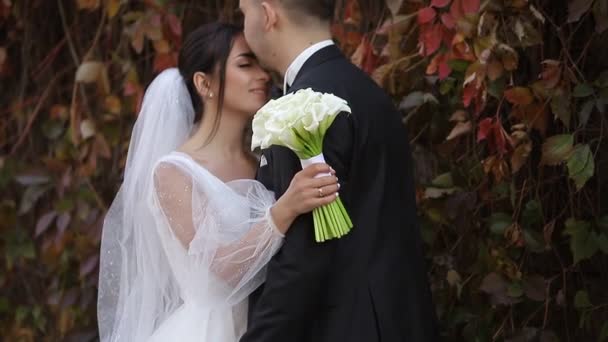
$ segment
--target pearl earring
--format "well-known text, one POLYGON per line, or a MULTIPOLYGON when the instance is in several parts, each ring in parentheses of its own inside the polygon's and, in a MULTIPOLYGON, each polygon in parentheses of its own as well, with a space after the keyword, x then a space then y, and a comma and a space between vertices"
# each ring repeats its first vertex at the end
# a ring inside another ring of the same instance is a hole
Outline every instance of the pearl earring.
POLYGON ((214 94, 213 96, 213 92, 209 92, 209 93, 208 97, 211 98, 213 98, 214 94))

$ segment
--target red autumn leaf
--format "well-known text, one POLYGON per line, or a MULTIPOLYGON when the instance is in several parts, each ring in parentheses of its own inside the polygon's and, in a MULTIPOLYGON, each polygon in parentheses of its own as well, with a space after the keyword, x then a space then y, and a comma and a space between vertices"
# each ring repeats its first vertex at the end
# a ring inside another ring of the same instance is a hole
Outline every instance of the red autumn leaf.
POLYGON ((462 1, 464 0, 454 0, 451 5, 450 8, 450 14, 456 21, 464 16, 464 14, 462 6, 462 1))
POLYGON ((513 87, 513 88, 506 90, 504 93, 505 98, 512 104, 517 105, 528 105, 532 103, 534 99, 532 93, 529 88, 525 87, 513 87))
POLYGON ((438 24, 427 25, 429 24, 421 26, 421 34, 420 38, 421 48, 422 55, 429 56, 436 52, 439 48, 441 44, 442 36, 442 25, 438 24))
POLYGON ((172 33, 177 37, 181 37, 182 35, 182 27, 179 18, 173 14, 168 14, 166 17, 169 27, 172 33))
POLYGON ((175 53, 157 53, 154 60, 154 71, 156 72, 160 72, 164 70, 169 68, 174 67, 177 65, 177 54, 175 53))
POLYGON ((345 25, 339 24, 334 24, 331 29, 332 35, 336 40, 340 42, 342 47, 352 52, 353 51, 348 49, 353 49, 357 47, 360 43, 364 36, 357 30, 346 30, 345 25))
POLYGON ((123 93, 124 96, 132 96, 136 94, 140 89, 140 86, 131 81, 127 81, 124 86, 123 93))
POLYGON ((543 81, 544 86, 549 89, 553 89, 558 85, 561 78, 561 73, 560 62, 555 60, 546 60, 542 62, 544 68, 541 74, 541 77, 543 81))
POLYGON ((464 88, 463 93, 463 103, 466 109, 469 107, 473 99, 477 94, 477 90, 474 83, 470 83, 464 88))
POLYGON ((450 3, 451 0, 432 0, 431 2, 431 6, 438 8, 442 8, 446 6, 450 3))
POLYGON ((450 13, 443 13, 440 18, 445 27, 449 29, 454 29, 456 25, 456 22, 453 17, 450 13))
POLYGON ((491 147, 495 148, 501 155, 504 155, 507 151, 507 147, 508 137, 506 132, 503 127, 501 122, 500 121, 496 121, 494 127, 494 141, 491 147))
POLYGON ((434 75, 438 71, 440 60, 442 56, 441 54, 437 54, 437 55, 433 57, 428 65, 427 64, 426 73, 428 75, 434 75))
POLYGON ((345 8, 344 15, 344 22, 347 23, 357 24, 360 23, 361 19, 361 14, 358 2, 357 0, 349 0, 346 4, 344 8, 345 8))
POLYGON ((126 96, 134 96, 135 98, 134 107, 133 109, 136 114, 139 112, 141 105, 143 99, 144 91, 140 85, 132 81, 127 81, 124 85, 123 91, 123 95, 126 96))
POLYGON ((480 8, 480 0, 462 0, 462 7, 464 14, 472 14, 478 12, 480 8))
POLYGON ((478 127, 478 131, 477 138, 478 142, 486 140, 491 154, 498 152, 499 154, 504 155, 507 151, 507 143, 511 142, 506 133, 500 121, 490 118, 486 118, 479 122, 478 127))
POLYGON ((441 26, 442 32, 442 39, 443 43, 447 46, 451 46, 452 42, 453 39, 455 35, 455 31, 448 28, 444 26, 441 26))
POLYGON ((541 135, 545 136, 549 120, 548 112, 543 104, 536 102, 531 103, 533 104, 525 105, 515 106, 511 114, 511 117, 522 123, 539 131, 541 135))
POLYGON ((359 67, 368 74, 372 74, 377 67, 379 61, 378 57, 374 51, 373 46, 367 38, 363 38, 360 43, 356 50, 351 57, 351 62, 359 67))
POLYGON ((486 139, 487 139, 488 135, 492 133, 493 127, 493 123, 491 118, 485 118, 478 123, 478 128, 477 141, 480 142, 486 139))
POLYGON ((418 23, 421 24, 425 24, 430 22, 435 19, 436 15, 436 11, 431 7, 425 7, 418 11, 418 23))
POLYGON ((438 75, 440 80, 444 80, 445 79, 451 74, 452 70, 447 62, 448 62, 448 58, 446 54, 441 54, 442 58, 440 58, 438 67, 439 71, 438 75))

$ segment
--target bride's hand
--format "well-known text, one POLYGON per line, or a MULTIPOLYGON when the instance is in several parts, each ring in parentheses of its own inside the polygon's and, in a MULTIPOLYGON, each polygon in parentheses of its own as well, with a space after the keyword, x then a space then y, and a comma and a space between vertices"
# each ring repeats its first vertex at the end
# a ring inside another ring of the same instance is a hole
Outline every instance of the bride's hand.
POLYGON ((333 202, 338 197, 338 191, 340 186, 334 170, 327 164, 320 163, 311 165, 296 174, 293 178, 288 189, 277 201, 271 209, 272 218, 278 230, 284 234, 295 219, 299 215, 310 212, 314 209, 333 202), (315 178, 317 174, 329 174, 331 175, 315 178))

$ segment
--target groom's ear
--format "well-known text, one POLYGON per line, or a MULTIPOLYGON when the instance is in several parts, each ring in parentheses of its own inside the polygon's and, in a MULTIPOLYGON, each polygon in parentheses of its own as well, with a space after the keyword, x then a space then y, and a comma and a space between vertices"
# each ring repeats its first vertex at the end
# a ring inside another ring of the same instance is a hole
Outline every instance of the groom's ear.
POLYGON ((264 29, 267 32, 275 28, 278 22, 278 16, 277 5, 275 1, 263 1, 261 3, 264 15, 264 19, 263 23, 264 29))

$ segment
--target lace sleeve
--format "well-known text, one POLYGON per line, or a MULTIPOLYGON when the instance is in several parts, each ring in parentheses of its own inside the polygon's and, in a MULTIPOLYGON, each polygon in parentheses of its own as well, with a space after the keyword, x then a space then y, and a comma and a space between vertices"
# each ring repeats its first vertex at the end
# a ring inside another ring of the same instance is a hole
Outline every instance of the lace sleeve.
MULTIPOLYGON (((167 224, 165 228, 180 245, 186 253, 190 270, 201 276, 209 275, 220 280, 228 289, 225 300, 232 303, 240 302, 262 283, 266 264, 281 246, 283 236, 275 227, 269 214, 269 210, 274 203, 274 196, 258 182, 247 180, 225 184, 204 170, 195 168, 189 169, 191 165, 174 162, 161 162, 156 168, 154 173, 155 199, 160 213, 167 224)), ((173 265, 178 268, 184 265, 173 265)))

